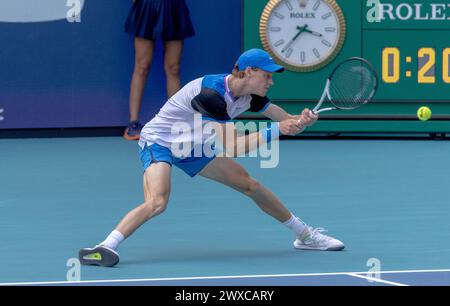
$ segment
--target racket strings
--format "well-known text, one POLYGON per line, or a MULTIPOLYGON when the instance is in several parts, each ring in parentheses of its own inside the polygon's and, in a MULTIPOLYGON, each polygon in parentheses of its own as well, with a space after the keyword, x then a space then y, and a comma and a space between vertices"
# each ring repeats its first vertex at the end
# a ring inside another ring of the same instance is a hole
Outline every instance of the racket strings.
POLYGON ((377 84, 377 79, 376 74, 368 64, 360 60, 353 59, 345 62, 338 67, 334 72, 331 78, 329 91, 331 102, 337 107, 341 109, 354 109, 368 102, 372 97, 377 84))
POLYGON ((363 99, 369 95, 371 90, 372 86, 368 86, 371 81, 366 77, 367 73, 350 72, 342 70, 337 75, 336 73, 332 83, 333 87, 336 92, 335 97, 343 100, 347 100, 351 103, 355 101, 359 101, 363 99))

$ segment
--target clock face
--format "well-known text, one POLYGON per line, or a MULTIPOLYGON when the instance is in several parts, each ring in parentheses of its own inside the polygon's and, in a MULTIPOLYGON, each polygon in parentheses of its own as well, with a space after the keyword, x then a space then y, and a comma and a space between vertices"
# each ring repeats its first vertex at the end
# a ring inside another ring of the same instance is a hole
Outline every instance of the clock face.
POLYGON ((334 59, 342 47, 345 37, 346 30, 344 17, 340 8, 334 0, 271 0, 267 5, 261 17, 260 33, 264 48, 281 64, 290 70, 303 72, 316 70, 321 68, 334 59))

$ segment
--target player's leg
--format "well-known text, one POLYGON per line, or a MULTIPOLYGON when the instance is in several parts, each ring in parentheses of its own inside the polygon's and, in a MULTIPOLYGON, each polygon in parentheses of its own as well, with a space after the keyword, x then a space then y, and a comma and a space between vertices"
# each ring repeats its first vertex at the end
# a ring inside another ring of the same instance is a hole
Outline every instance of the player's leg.
POLYGON ((199 174, 204 177, 208 178, 226 185, 250 197, 262 210, 282 223, 294 232, 297 238, 294 242, 294 246, 299 249, 318 250, 343 250, 344 244, 340 241, 323 234, 321 229, 314 229, 308 226, 289 211, 273 193, 251 177, 243 167, 229 158, 216 158, 207 165, 199 174))
POLYGON ((143 179, 143 189, 144 197, 144 201, 147 201, 150 197, 150 191, 148 187, 147 188, 147 184, 150 182, 147 181, 147 177, 144 172, 143 179))
POLYGON ((181 86, 180 79, 180 70, 181 58, 184 44, 182 40, 175 40, 171 41, 164 41, 164 67, 166 76, 167 88, 167 96, 169 97, 173 96, 176 92, 180 90, 181 86))
POLYGON ((262 185, 248 174, 246 170, 240 165, 231 159, 224 157, 217 157, 206 166, 198 175, 208 178, 226 185, 248 196, 265 212, 276 219, 281 222, 286 222, 291 216, 290 212, 273 193, 262 185))
POLYGON ((170 186, 171 166, 164 162, 152 163, 146 170, 144 174, 144 188, 145 202, 127 214, 117 227, 116 230, 123 234, 125 239, 131 235, 138 228, 147 221, 165 211, 167 206, 170 193, 170 186))
POLYGON ((130 87, 129 107, 130 113, 130 122, 125 132, 124 137, 128 139, 138 139, 141 127, 139 121, 139 115, 141 108, 145 87, 151 66, 154 52, 154 41, 141 38, 135 36, 135 65, 130 87))
POLYGON ((116 250, 119 244, 128 237, 145 222, 160 214, 166 209, 170 193, 170 185, 171 167, 168 163, 162 162, 157 163, 152 163, 146 170, 144 174, 144 194, 145 198, 144 203, 131 211, 125 216, 113 232, 101 243, 93 248, 86 248, 79 251, 79 259, 82 264, 90 265, 113 266, 119 262, 119 256, 116 250))

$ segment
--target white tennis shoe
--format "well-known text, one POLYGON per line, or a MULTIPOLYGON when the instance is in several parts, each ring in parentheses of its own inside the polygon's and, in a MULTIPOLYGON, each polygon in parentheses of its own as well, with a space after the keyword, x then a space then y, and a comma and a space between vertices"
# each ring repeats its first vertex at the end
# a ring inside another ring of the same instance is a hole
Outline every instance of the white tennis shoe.
POLYGON ((329 236, 323 234, 326 230, 322 228, 318 228, 314 229, 308 226, 306 230, 310 233, 301 237, 297 237, 293 244, 295 248, 299 249, 308 250, 334 251, 339 251, 345 248, 344 244, 340 241, 336 239, 329 236))

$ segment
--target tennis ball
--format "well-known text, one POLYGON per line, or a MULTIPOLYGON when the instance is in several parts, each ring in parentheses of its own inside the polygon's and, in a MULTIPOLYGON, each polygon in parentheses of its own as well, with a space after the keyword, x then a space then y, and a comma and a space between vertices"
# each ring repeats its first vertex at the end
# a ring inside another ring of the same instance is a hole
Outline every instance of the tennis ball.
POLYGON ((423 106, 418 109, 417 114, 418 119, 422 121, 426 121, 429 120, 432 114, 430 108, 423 106))

